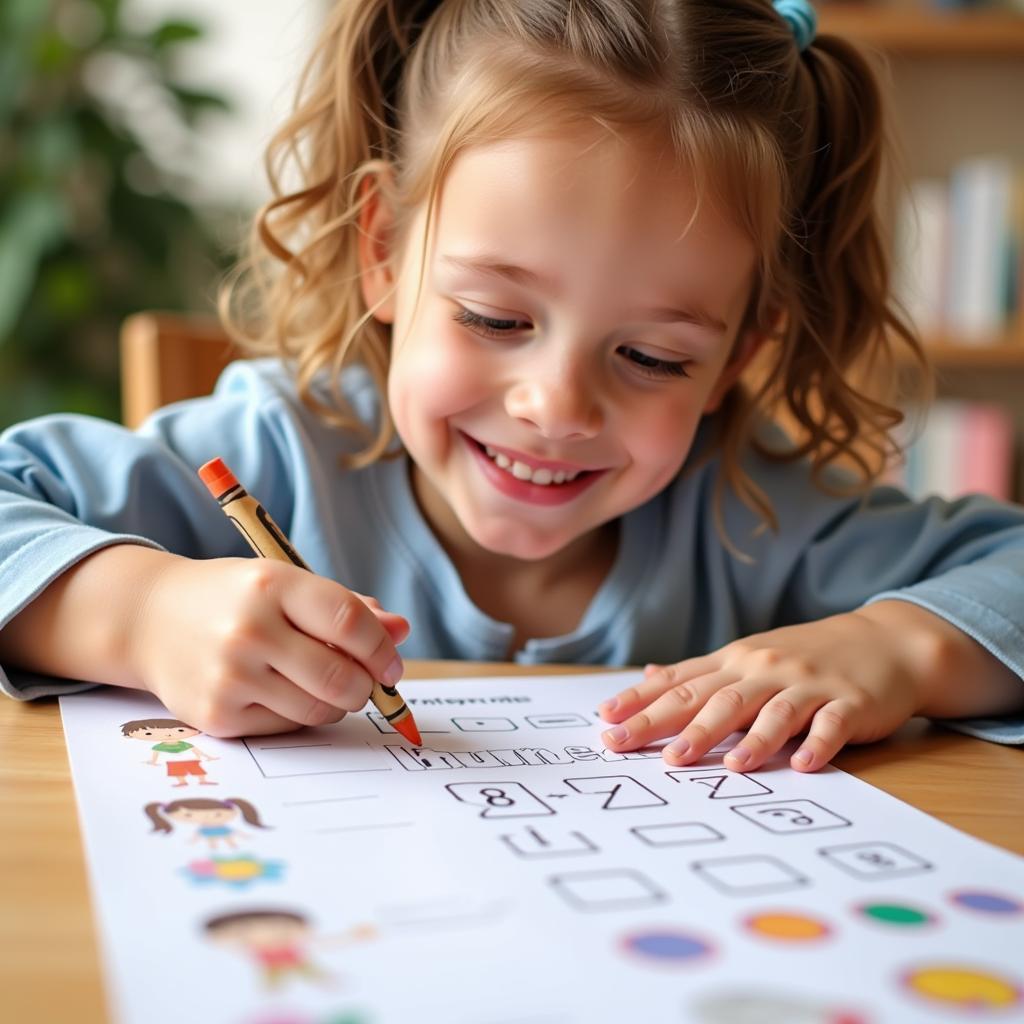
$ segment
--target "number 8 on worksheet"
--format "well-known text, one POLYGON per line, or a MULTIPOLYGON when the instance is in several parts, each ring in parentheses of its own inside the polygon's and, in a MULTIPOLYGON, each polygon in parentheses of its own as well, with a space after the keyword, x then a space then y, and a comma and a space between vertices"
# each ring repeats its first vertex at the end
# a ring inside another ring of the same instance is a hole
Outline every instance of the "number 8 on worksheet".
POLYGON ((555 814, 554 810, 533 794, 521 784, 516 782, 492 782, 488 783, 465 783, 449 784, 445 787, 458 801, 482 808, 480 818, 502 818, 548 816, 555 814))

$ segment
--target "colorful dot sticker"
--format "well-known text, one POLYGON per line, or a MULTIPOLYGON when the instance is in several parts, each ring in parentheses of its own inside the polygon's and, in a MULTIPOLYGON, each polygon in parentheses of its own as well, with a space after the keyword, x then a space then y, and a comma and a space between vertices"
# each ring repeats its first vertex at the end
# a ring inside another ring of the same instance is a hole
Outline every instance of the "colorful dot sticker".
POLYGON ((826 938, 831 932, 829 926, 817 919, 802 913, 778 912, 768 912, 754 915, 745 919, 744 923, 746 928, 758 936, 782 942, 801 943, 817 941, 826 938))
POLYGON ((993 971, 956 964, 940 964, 912 968, 902 976, 903 983, 910 991, 934 1004, 958 1008, 974 1013, 1005 1010, 1021 1004, 1022 992, 1018 983, 993 971))
POLYGON ((285 865, 280 861, 262 860, 247 854, 228 857, 213 856, 209 858, 190 862, 187 867, 182 869, 183 874, 197 884, 206 885, 218 883, 233 888, 244 888, 261 881, 277 881, 281 879, 285 865))
POLYGON ((990 891, 978 890, 962 890, 950 894, 950 901, 962 908, 985 914, 1002 917, 1018 916, 1024 913, 1024 901, 990 891))
POLYGON ((620 940, 620 945, 626 952, 651 962, 666 965, 688 964, 705 958, 713 952, 712 946, 704 940, 692 934, 669 929, 638 932, 626 936, 620 940))
POLYGON ((906 929, 918 928, 934 924, 936 920, 935 916, 918 908, 906 904, 885 902, 873 902, 859 905, 855 909, 860 915, 875 923, 895 928, 906 929))

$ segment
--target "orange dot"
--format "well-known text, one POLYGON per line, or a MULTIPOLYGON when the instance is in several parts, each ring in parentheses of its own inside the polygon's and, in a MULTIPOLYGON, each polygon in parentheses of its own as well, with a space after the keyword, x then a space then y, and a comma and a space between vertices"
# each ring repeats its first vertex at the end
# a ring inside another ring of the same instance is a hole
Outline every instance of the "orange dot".
POLYGON ((825 923, 801 914, 783 913, 765 913, 752 916, 745 921, 748 929, 761 936, 787 942, 802 942, 818 940, 829 934, 830 929, 825 923))

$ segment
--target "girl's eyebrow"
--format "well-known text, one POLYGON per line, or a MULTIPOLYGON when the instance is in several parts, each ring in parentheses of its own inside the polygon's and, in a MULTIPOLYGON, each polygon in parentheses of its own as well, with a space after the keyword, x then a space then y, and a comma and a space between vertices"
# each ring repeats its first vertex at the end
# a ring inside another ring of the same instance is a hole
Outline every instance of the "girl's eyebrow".
POLYGON ((508 263, 500 259, 485 255, 473 257, 463 257, 451 255, 441 255, 440 262, 453 268, 471 272, 479 272, 511 280, 519 284, 542 288, 551 287, 552 283, 532 270, 508 263))
MULTIPOLYGON (((531 270, 487 255, 464 257, 449 255, 441 255, 438 260, 447 266, 463 271, 483 273, 512 281, 517 284, 551 291, 554 283, 531 270)), ((725 334, 728 329, 724 321, 700 307, 685 309, 670 307, 656 307, 635 311, 636 318, 648 322, 666 323, 683 322, 711 330, 719 334, 725 334)))

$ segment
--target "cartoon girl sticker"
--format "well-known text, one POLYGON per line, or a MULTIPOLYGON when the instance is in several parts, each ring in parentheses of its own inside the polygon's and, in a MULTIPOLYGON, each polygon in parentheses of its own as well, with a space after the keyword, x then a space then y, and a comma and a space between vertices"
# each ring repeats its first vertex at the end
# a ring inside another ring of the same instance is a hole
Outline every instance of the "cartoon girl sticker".
POLYGON ((240 816, 249 824, 261 829, 268 828, 261 821, 257 810, 251 803, 241 798, 229 798, 222 800, 198 798, 186 798, 165 803, 157 801, 146 805, 143 810, 152 823, 154 832, 169 834, 176 825, 192 825, 197 827, 189 843, 205 840, 210 851, 216 851, 222 842, 230 850, 238 849, 236 839, 247 837, 247 833, 240 830, 234 824, 240 816))
POLYGON ((207 754, 187 741, 199 735, 201 731, 175 719, 148 719, 126 722, 121 727, 123 736, 146 742, 156 741, 152 744, 152 755, 145 763, 158 766, 160 756, 165 757, 167 777, 178 779, 173 788, 188 786, 188 776, 196 776, 200 785, 217 785, 208 779, 200 761, 218 760, 213 756, 207 754))

